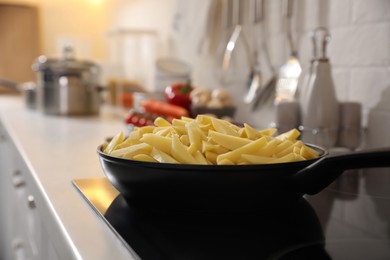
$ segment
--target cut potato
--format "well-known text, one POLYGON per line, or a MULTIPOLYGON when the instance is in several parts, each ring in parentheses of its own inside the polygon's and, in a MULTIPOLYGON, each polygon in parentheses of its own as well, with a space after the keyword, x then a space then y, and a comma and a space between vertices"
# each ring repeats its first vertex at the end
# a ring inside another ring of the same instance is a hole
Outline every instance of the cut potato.
POLYGON ((172 142, 171 153, 174 159, 181 163, 188 164, 197 164, 197 163, 196 159, 192 156, 190 152, 188 152, 187 147, 182 143, 177 135, 173 135, 172 138, 172 142))
POLYGON ((133 155, 133 160, 143 161, 148 162, 159 162, 151 156, 146 154, 138 154, 134 156, 133 155))
POLYGON ((155 148, 153 148, 150 154, 154 159, 161 163, 173 163, 175 164, 179 162, 177 161, 171 156, 155 148))
POLYGON ((125 137, 123 131, 122 131, 114 136, 106 147, 104 151, 105 153, 110 154, 115 148, 118 144, 122 143, 125 137))
POLYGON ((209 135, 214 142, 230 150, 234 150, 236 149, 252 142, 250 139, 240 137, 227 134, 221 133, 214 131, 209 131, 209 135))
POLYGON ((148 144, 168 154, 172 153, 171 152, 171 138, 163 136, 152 134, 144 134, 140 140, 140 141, 148 144))
POLYGON ((118 157, 129 158, 127 159, 132 159, 133 156, 139 154, 148 154, 152 150, 152 146, 146 143, 142 143, 134 145, 133 145, 123 148, 115 150, 110 153, 110 155, 118 157))
POLYGON ((261 138, 256 140, 241 147, 229 152, 222 154, 218 155, 217 160, 218 164, 224 161, 224 159, 227 159, 233 162, 238 162, 241 157, 242 154, 255 154, 264 147, 267 143, 266 139, 263 137, 261 138))

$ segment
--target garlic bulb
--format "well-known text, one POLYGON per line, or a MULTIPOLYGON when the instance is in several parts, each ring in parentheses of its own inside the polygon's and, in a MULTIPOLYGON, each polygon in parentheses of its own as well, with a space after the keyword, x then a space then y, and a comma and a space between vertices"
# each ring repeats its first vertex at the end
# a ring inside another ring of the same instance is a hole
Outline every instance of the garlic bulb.
POLYGON ((211 94, 211 98, 213 99, 217 99, 221 102, 223 106, 231 106, 233 105, 233 101, 231 97, 231 96, 227 90, 220 88, 216 88, 218 89, 213 90, 211 94))
POLYGON ((192 101, 192 104, 198 106, 206 106, 210 100, 211 98, 211 92, 207 89, 199 87, 198 87, 194 89, 193 89, 190 94, 190 97, 192 101))

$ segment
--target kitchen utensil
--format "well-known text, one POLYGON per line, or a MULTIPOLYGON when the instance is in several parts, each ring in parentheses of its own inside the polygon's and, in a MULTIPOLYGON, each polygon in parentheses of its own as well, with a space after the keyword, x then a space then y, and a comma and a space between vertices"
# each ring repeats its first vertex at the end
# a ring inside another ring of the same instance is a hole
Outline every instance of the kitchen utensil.
POLYGON ((244 8, 244 1, 236 1, 230 0, 228 3, 228 12, 232 13, 227 15, 232 17, 227 17, 233 21, 237 21, 234 27, 234 29, 226 45, 221 66, 222 72, 221 83, 225 84, 229 83, 228 72, 231 65, 232 56, 235 49, 237 45, 239 39, 241 39, 248 62, 250 72, 250 76, 254 74, 254 70, 255 70, 254 66, 255 62, 251 52, 248 40, 243 30, 244 8), (235 13, 234 10, 238 10, 235 13), (237 4, 237 6, 234 5, 237 4))
POLYGON ((226 10, 227 6, 227 1, 213 0, 215 1, 209 1, 209 5, 208 12, 205 24, 206 24, 204 31, 202 35, 199 39, 197 50, 197 54, 201 55, 202 52, 205 45, 207 45, 207 50, 209 55, 213 57, 217 54, 218 46, 225 33, 223 26, 229 28, 230 26, 227 21, 231 21, 231 19, 227 17, 228 15, 228 10, 226 10), (225 24, 222 23, 223 19, 225 20, 225 24))
POLYGON ((290 56, 284 65, 280 68, 279 72, 278 79, 276 86, 276 95, 275 102, 288 101, 294 101, 299 78, 300 77, 302 70, 298 57, 297 47, 294 45, 292 33, 291 31, 292 23, 291 21, 292 17, 293 4, 292 0, 284 0, 284 15, 286 19, 286 34, 288 41, 290 49, 290 56))
POLYGON ((242 29, 241 25, 239 25, 235 18, 235 11, 234 11, 236 2, 233 0, 227 0, 226 5, 226 22, 225 20, 226 31, 230 31, 229 32, 233 29, 232 33, 227 37, 228 41, 226 45, 224 47, 224 51, 222 57, 222 62, 221 66, 222 72, 222 79, 220 80, 224 81, 224 72, 229 68, 233 50, 234 50, 237 41, 242 29))
POLYGON ((317 48, 316 39, 314 36, 315 32, 313 31, 311 34, 312 46, 313 48, 312 53, 312 57, 309 62, 308 66, 303 73, 297 87, 296 93, 296 97, 298 100, 302 100, 302 98, 306 98, 307 91, 306 90, 311 81, 311 77, 313 73, 313 67, 314 62, 318 57, 318 52, 317 48))
POLYGON ((242 30, 242 26, 240 25, 236 25, 233 32, 230 37, 228 43, 227 43, 225 52, 223 58, 222 64, 222 68, 225 72, 230 67, 231 57, 232 59, 232 54, 236 45, 236 43, 239 37, 242 30))
POLYGON ((331 72, 331 66, 328 58, 326 52, 327 45, 330 40, 330 35, 327 29, 328 28, 321 27, 314 29, 313 36, 314 49, 316 50, 318 41, 317 42, 317 37, 322 34, 320 42, 321 50, 319 56, 313 58, 311 75, 307 85, 302 89, 303 91, 300 95, 299 100, 301 104, 301 112, 302 124, 301 129, 304 142, 317 144, 328 148, 333 147, 336 143, 338 135, 339 125, 339 116, 340 111, 331 72))
MULTIPOLYGON (((249 88, 247 94, 244 98, 244 103, 250 104, 254 101, 262 85, 262 76, 260 68, 258 53, 258 45, 260 44, 258 40, 257 29, 258 25, 262 22, 263 18, 263 0, 253 0, 252 2, 253 12, 254 10, 253 30, 252 37, 254 37, 254 43, 252 47, 254 50, 253 56, 254 58, 254 63, 252 71, 251 71, 249 88)), ((263 33, 260 37, 264 37, 263 33)))
POLYGON ((390 149, 382 149, 361 151, 347 154, 330 156, 325 149, 314 145, 308 145, 320 153, 318 158, 304 161, 275 164, 253 165, 199 165, 155 163, 130 160, 110 156, 102 152, 102 146, 97 147, 97 151, 103 171, 110 181, 126 199, 129 203, 135 206, 157 208, 173 210, 214 211, 255 211, 262 210, 268 207, 289 207, 305 194, 316 194, 335 180, 344 170, 358 168, 390 166, 390 149))
POLYGON ((27 108, 31 109, 35 109, 36 107, 36 83, 34 82, 28 82, 20 83, 12 81, 5 79, 1 79, 0 77, 0 86, 3 86, 11 89, 16 90, 22 93, 25 103, 27 108))
POLYGON ((277 82, 278 79, 277 74, 274 73, 267 83, 263 86, 262 87, 258 94, 253 103, 252 110, 255 110, 264 106, 265 105, 270 103, 270 100, 272 100, 272 105, 273 105, 275 98, 275 90, 277 82))
POLYGON ((37 84, 37 100, 38 104, 44 113, 58 115, 91 115, 99 113, 100 99, 100 92, 103 88, 98 83, 100 72, 99 66, 89 61, 77 61, 74 57, 73 48, 70 46, 66 46, 63 51, 63 57, 59 59, 50 59, 45 56, 41 56, 37 58, 32 67, 37 73, 38 77, 37 84))
MULTIPOLYGON (((261 73, 261 86, 257 86, 253 99, 251 102, 252 106, 252 110, 257 110, 255 109, 261 108, 265 105, 270 103, 272 99, 272 106, 275 99, 275 90, 277 79, 277 74, 275 69, 271 61, 267 41, 265 40, 266 32, 264 23, 262 22, 264 18, 264 5, 263 0, 253 0, 253 5, 255 21, 259 24, 261 41, 260 40, 261 52, 266 62, 271 75, 264 83, 265 73, 261 73)), ((258 64, 255 68, 259 67, 258 64)), ((254 79, 255 83, 256 83, 256 79, 254 79)))

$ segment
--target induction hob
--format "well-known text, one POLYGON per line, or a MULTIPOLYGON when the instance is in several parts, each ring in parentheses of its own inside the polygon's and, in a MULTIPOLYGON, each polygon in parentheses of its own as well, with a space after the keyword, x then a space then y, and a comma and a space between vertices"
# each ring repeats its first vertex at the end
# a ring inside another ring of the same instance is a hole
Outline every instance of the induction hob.
POLYGON ((270 210, 261 210, 255 213, 215 214, 164 211, 131 207, 106 178, 86 179, 73 180, 73 184, 101 218, 113 231, 129 250, 136 254, 141 259, 292 259, 390 259, 390 169, 347 171, 330 186, 316 196, 307 196, 290 208, 270 210))

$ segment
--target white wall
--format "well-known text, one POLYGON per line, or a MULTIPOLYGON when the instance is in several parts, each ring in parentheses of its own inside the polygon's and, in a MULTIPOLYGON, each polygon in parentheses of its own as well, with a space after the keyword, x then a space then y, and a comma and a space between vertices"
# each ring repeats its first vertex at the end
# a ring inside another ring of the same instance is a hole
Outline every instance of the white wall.
MULTIPOLYGON (((390 88, 390 1, 386 0, 296 0, 293 15, 294 31, 299 47, 299 55, 301 63, 305 68, 308 64, 311 56, 310 32, 318 26, 325 26, 329 28, 332 36, 328 52, 333 68, 333 75, 338 97, 342 101, 360 101, 363 105, 364 111, 364 124, 367 124, 369 111, 377 105, 381 98, 384 90, 390 88)), ((268 0, 265 5, 266 40, 269 46, 272 61, 275 67, 279 68, 287 58, 289 53, 284 34, 285 29, 282 19, 282 1, 268 0)), ((218 80, 211 81, 210 77, 216 78, 216 73, 209 73, 215 70, 215 64, 198 59, 201 55, 195 52, 195 47, 186 41, 187 36, 183 34, 181 37, 184 42, 184 46, 180 46, 183 56, 194 63, 196 81, 201 85, 218 85, 218 80)), ((261 119, 270 120, 261 110, 253 113, 241 103, 241 99, 243 92, 246 69, 244 60, 242 61, 238 81, 232 86, 226 86, 238 96, 237 101, 241 106, 240 117, 264 126, 261 119)), ((245 55, 241 49, 240 57, 245 55)), ((245 25, 247 30, 249 26, 247 22, 245 25)), ((186 26, 190 26, 190 20, 186 26)))

